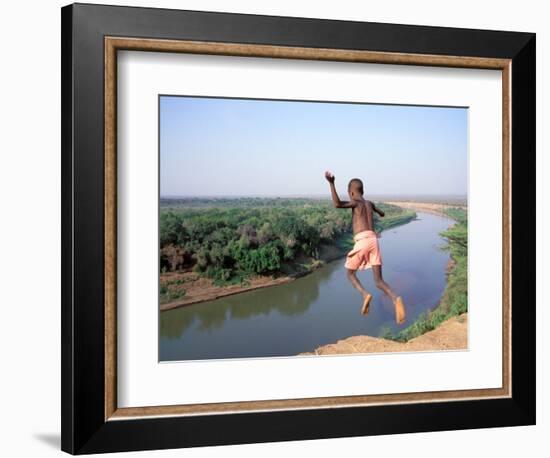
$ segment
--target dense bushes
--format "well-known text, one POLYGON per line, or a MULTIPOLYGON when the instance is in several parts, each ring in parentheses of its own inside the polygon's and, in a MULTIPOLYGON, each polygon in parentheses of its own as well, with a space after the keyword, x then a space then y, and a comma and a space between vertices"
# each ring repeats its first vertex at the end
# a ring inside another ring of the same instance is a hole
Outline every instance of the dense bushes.
MULTIPOLYGON (((309 199, 278 199, 247 198, 243 199, 195 199, 163 200, 160 215, 161 268, 164 272, 190 268, 221 283, 239 281, 253 274, 271 274, 279 271, 284 263, 289 263, 301 257, 319 258, 319 250, 323 244, 333 244, 338 238, 351 231, 351 212, 333 208, 328 201, 309 199)), ((384 224, 389 225, 410 220, 415 214, 396 207, 379 204, 386 213, 384 224)), ((384 225, 376 219, 375 228, 380 231, 384 225)))

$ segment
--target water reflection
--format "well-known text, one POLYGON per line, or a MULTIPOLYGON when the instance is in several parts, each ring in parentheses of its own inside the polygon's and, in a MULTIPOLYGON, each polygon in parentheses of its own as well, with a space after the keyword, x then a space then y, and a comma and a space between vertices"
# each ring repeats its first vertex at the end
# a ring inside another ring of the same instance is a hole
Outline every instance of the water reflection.
POLYGON ((183 308, 164 311, 161 315, 161 336, 169 338, 178 338, 187 329, 196 322, 198 329, 206 331, 222 327, 227 320, 238 319, 244 320, 257 315, 267 316, 274 311, 289 317, 303 314, 318 299, 320 286, 331 276, 331 268, 320 269, 313 274, 300 279, 302 283, 301 288, 297 289, 286 285, 280 285, 271 288, 270 294, 265 294, 265 290, 260 289, 208 302, 191 305, 183 308))

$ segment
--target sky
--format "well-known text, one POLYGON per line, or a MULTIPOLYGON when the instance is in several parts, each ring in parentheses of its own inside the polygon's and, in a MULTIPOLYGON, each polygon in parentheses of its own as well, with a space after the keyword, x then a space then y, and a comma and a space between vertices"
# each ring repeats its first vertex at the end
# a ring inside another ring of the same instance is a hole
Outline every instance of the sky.
POLYGON ((348 181, 355 177, 363 179, 366 195, 396 195, 467 196, 467 108, 459 108, 364 104, 212 98, 173 96, 160 96, 160 192, 162 197, 179 196, 321 196, 330 192, 323 173, 328 169, 335 175, 337 189, 345 195, 348 181))

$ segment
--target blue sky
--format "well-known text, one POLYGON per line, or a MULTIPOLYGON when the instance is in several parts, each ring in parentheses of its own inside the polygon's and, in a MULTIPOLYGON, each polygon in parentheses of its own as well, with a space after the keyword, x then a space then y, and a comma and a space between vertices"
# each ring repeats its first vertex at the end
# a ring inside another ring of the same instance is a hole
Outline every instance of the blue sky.
POLYGON ((344 195, 349 179, 357 177, 364 181, 366 195, 467 195, 467 108, 457 108, 284 101, 160 96, 160 176, 161 196, 287 196, 328 194, 328 186, 323 176, 325 170, 333 171, 338 189, 344 195))

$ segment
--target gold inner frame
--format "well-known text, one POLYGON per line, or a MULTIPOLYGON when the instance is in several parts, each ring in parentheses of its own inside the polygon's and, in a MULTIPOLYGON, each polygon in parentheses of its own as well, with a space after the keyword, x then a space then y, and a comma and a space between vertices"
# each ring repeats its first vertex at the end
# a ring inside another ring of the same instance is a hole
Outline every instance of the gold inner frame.
POLYGON ((511 148, 511 59, 413 54, 352 50, 188 41, 115 37, 104 37, 104 44, 104 202, 105 228, 104 238, 105 246, 104 286, 105 291, 105 390, 104 403, 105 421, 124 420, 155 416, 171 416, 236 413, 256 411, 288 410, 389 404, 468 400, 511 397, 511 148), (502 252, 503 260, 502 271, 503 279, 502 302, 503 319, 502 338, 502 388, 403 393, 397 394, 362 395, 273 400, 117 408, 117 328, 116 299, 117 283, 116 279, 117 213, 117 127, 116 123, 117 97, 117 50, 125 50, 253 57, 409 65, 438 66, 502 70, 502 224, 503 236, 502 252))

